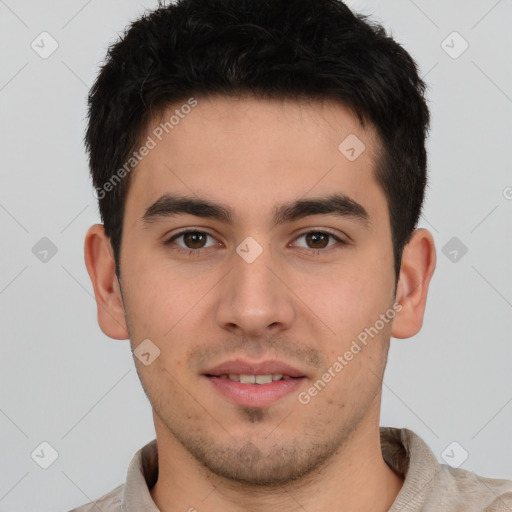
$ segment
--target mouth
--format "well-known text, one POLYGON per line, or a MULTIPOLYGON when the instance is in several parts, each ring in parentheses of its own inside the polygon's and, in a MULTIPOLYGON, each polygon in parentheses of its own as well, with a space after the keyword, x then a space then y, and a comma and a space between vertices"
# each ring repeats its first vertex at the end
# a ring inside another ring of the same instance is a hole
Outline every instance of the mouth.
POLYGON ((261 374, 255 375, 245 374, 232 374, 210 375, 205 375, 208 377, 224 379, 228 379, 235 382, 239 382, 242 384, 256 384, 260 385, 267 384, 278 381, 285 380, 293 378, 301 378, 299 377, 292 377, 288 375, 278 374, 261 374))
POLYGON ((307 378, 301 371, 279 361, 266 361, 254 364, 238 360, 223 363, 202 374, 210 383, 215 391, 236 405, 248 407, 266 407, 275 403, 299 389, 307 378))

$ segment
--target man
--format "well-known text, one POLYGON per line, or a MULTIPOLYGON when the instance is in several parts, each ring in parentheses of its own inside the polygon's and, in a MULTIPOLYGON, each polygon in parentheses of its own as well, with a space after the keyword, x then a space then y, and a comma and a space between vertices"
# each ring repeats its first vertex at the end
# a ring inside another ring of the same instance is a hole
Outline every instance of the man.
POLYGON ((86 138, 92 176, 104 225, 91 226, 85 241, 86 265, 95 290, 100 327, 110 338, 130 339, 138 374, 152 406, 157 439, 140 450, 131 462, 125 484, 79 511, 326 511, 512 511, 512 482, 487 479, 439 464, 425 443, 409 429, 379 428, 381 389, 391 336, 405 339, 419 332, 436 259, 433 238, 427 230, 417 228, 426 182, 425 140, 429 119, 422 82, 411 56, 382 30, 334 0, 184 0, 153 12, 134 23, 121 40, 112 47, 90 95, 89 125, 86 138))

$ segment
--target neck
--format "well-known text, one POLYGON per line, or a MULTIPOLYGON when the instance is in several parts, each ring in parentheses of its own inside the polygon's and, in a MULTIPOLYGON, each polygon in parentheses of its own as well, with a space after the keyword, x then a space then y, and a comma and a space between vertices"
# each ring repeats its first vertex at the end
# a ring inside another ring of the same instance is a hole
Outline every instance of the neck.
POLYGON ((388 511, 392 505, 403 484, 403 478, 395 473, 384 461, 381 450, 378 417, 359 426, 339 449, 319 470, 296 481, 274 487, 252 486, 231 481, 215 475, 198 463, 168 431, 155 414, 155 425, 159 457, 159 479, 151 491, 151 495, 159 509, 167 512, 184 511, 214 512, 220 510, 227 512, 241 512, 249 509, 256 512, 292 512, 299 511, 318 512, 330 509, 340 511, 361 512, 369 510, 380 512, 388 511))

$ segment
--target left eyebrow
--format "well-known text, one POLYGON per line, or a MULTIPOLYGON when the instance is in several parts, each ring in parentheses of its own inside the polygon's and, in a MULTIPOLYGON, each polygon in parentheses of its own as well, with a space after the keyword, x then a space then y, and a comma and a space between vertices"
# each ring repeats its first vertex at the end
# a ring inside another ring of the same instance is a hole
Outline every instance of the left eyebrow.
MULTIPOLYGON (((368 212, 361 204, 341 193, 337 193, 328 196, 308 199, 300 199, 276 207, 273 212, 273 220, 274 226, 298 220, 310 216, 326 214, 333 214, 340 217, 357 220, 367 227, 371 224, 368 212)), ((142 218, 143 222, 147 224, 163 218, 186 214, 204 218, 212 218, 228 224, 233 224, 234 213, 230 207, 210 200, 194 197, 165 194, 147 208, 142 218)))
POLYGON ((274 225, 290 222, 309 216, 325 214, 333 214, 340 217, 346 217, 351 218, 360 222, 367 227, 371 224, 369 215, 366 209, 359 203, 341 193, 337 193, 324 197, 308 199, 300 199, 289 204, 282 205, 275 210, 274 215, 274 225))

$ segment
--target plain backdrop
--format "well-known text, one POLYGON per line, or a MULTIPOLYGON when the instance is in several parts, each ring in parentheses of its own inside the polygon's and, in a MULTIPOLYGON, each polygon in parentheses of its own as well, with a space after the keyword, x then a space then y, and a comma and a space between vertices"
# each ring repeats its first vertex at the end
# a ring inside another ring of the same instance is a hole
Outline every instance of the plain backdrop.
MULTIPOLYGON (((151 409, 138 381, 128 342, 109 340, 98 328, 92 289, 83 260, 83 239, 88 226, 99 221, 83 148, 86 96, 108 47, 129 22, 157 3, 152 0, 0 0, 0 123, 1 159, 0 216, 1 236, 0 295, 0 511, 64 511, 102 495, 124 481, 129 460, 140 447, 154 437, 151 409), (58 457, 46 470, 39 466, 58 457)), ((512 2, 508 0, 354 0, 347 3, 361 13, 372 14, 410 51, 429 85, 428 96, 432 112, 431 135, 428 142, 430 181, 425 209, 420 225, 431 230, 436 240, 439 261, 431 286, 423 330, 411 340, 393 340, 383 388, 382 425, 410 428, 424 438, 442 463, 445 449, 468 469, 489 477, 512 478, 512 339, 512 174, 511 170, 512 82, 512 2)))

